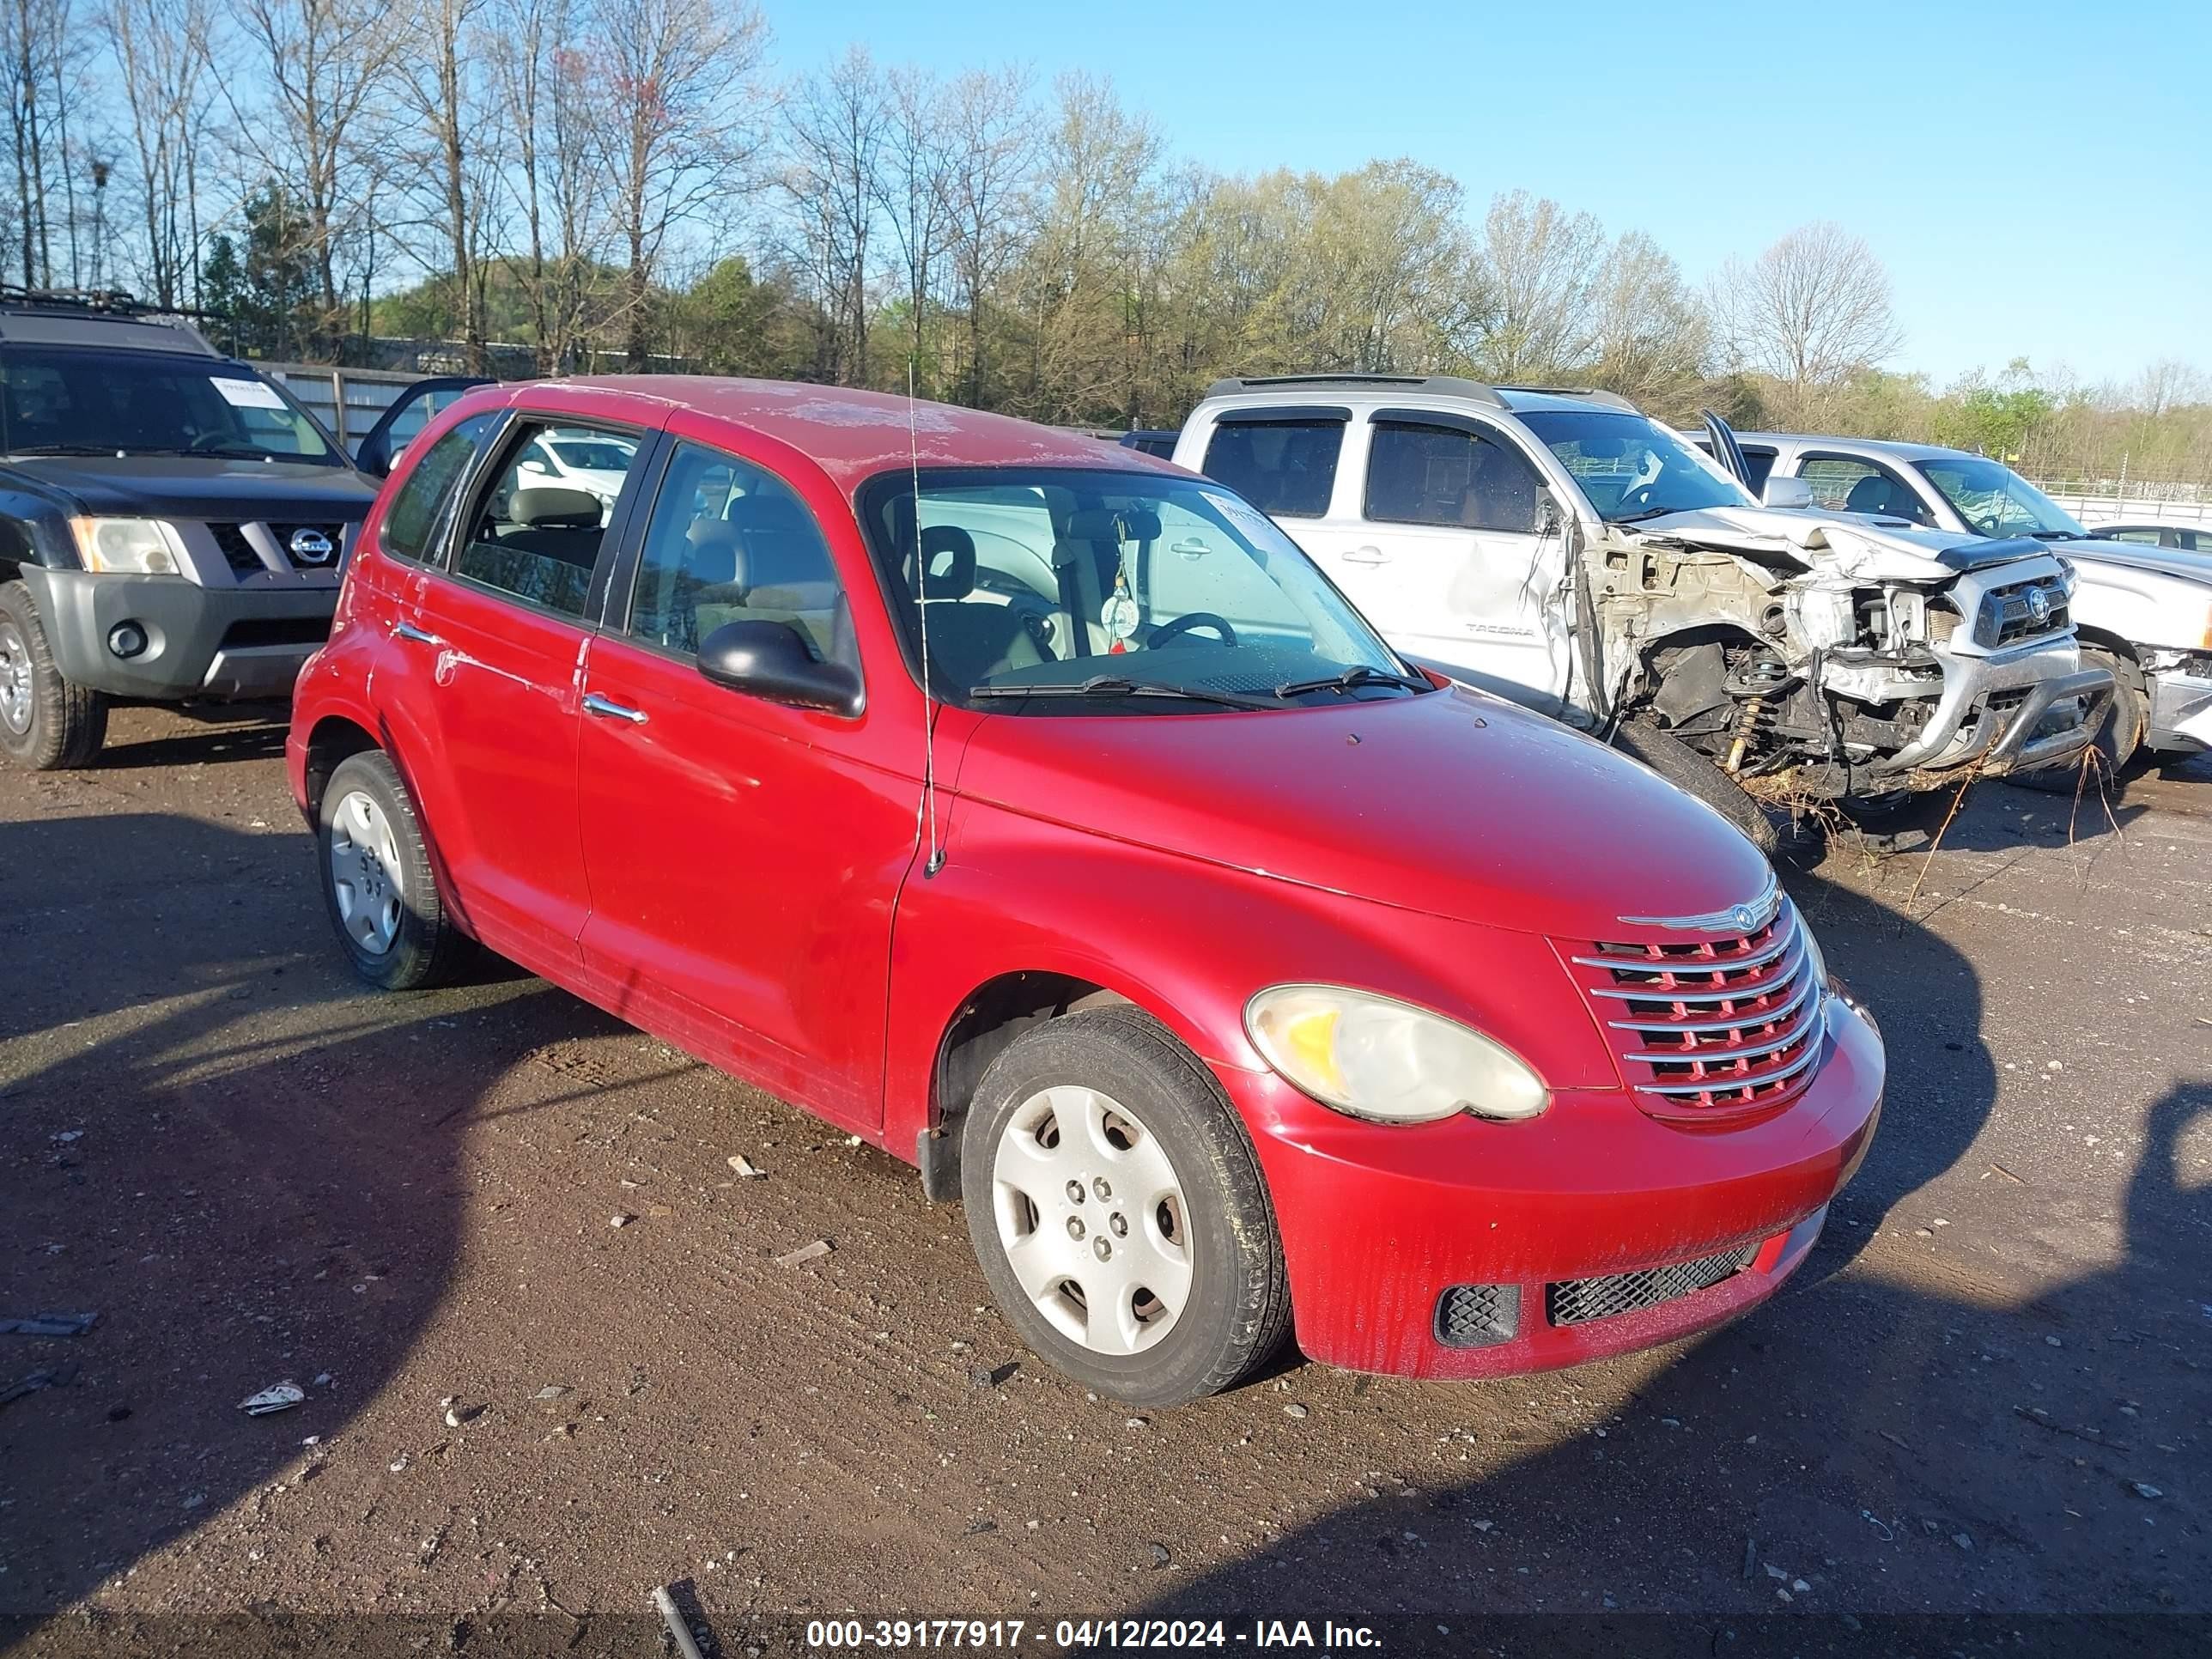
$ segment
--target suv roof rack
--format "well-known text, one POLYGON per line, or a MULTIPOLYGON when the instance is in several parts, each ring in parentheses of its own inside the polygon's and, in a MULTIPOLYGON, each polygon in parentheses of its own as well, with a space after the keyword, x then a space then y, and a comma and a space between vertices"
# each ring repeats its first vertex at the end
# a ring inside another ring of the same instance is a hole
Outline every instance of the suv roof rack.
POLYGON ((1208 386, 1206 396, 1231 395, 1242 392, 1299 388, 1362 387, 1415 389, 1463 398, 1503 408, 1504 401, 1489 386, 1462 377, 1344 372, 1222 379, 1208 386))
POLYGON ((1576 398, 1637 414, 1643 412, 1632 401, 1621 394, 1606 390, 1559 386, 1512 385, 1498 386, 1498 391, 1576 398))
POLYGON ((1212 383, 1204 396, 1210 398, 1256 391, 1305 388, 1401 388, 1460 398, 1499 408, 1510 407, 1503 393, 1514 392, 1577 398, 1633 413, 1642 413, 1631 400, 1616 392, 1575 387, 1486 384, 1460 376, 1343 372, 1223 379, 1212 383))
POLYGON ((189 312, 148 304, 121 289, 40 289, 0 283, 0 338, 39 344, 128 348, 222 357, 222 354, 195 325, 189 312))

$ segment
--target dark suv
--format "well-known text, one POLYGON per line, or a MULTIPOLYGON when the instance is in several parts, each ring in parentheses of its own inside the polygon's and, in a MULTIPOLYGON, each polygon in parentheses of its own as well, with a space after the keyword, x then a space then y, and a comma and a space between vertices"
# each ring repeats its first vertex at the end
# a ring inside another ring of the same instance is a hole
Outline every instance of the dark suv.
POLYGON ((109 699, 170 701, 288 695, 301 662, 328 635, 346 539, 377 489, 325 428, 271 380, 218 352, 191 323, 139 308, 122 296, 0 294, 0 749, 18 765, 40 769, 88 764, 102 745, 109 699))

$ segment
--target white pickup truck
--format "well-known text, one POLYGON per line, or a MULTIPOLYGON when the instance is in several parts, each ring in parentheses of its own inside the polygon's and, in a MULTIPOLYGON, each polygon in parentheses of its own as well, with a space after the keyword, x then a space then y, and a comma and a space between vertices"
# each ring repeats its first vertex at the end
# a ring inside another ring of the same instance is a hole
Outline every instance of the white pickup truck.
POLYGON ((2074 763, 2111 697, 2111 673, 2081 663, 2069 615, 2072 576, 2044 545, 1786 510, 1805 500, 1800 486, 1766 506, 1679 435, 1611 394, 1493 386, 1457 378, 1315 375, 1217 382, 1182 427, 1172 459, 1228 483, 1279 521, 1400 650, 1460 679, 1602 734, 1715 805, 1766 848, 1776 836, 1761 802, 1798 809, 1831 801, 1881 814, 1964 776, 2074 763))
MULTIPOLYGON (((2078 579, 2071 608, 2085 663, 2110 669, 2117 681, 2112 714, 2096 734, 2102 763, 2115 781, 2139 753, 2181 757, 2212 748, 2212 556, 2202 551, 2108 538, 2094 527, 2085 527, 2002 462, 1956 449, 1855 438, 1747 432, 1739 438, 1749 480, 1757 487, 1794 479, 1810 495, 1814 509, 1868 514, 1874 524, 1924 526, 1948 534, 2034 538, 2073 567, 2078 579)), ((2015 781, 2071 791, 2077 787, 2077 769, 2021 773, 2015 781)))

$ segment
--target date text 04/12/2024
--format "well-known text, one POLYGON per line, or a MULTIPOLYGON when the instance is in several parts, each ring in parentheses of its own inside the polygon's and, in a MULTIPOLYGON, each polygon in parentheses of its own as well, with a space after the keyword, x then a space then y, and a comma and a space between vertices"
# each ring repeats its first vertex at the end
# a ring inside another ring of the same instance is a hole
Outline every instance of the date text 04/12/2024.
POLYGON ((805 1633, 808 1650, 828 1652, 957 1648, 1016 1649, 1026 1643, 1047 1644, 1063 1651, 1117 1649, 1302 1649, 1332 1651, 1380 1650, 1382 1640, 1370 1626, 1324 1621, 1261 1620, 1235 1628, 1224 1620, 1118 1619, 1060 1620, 1051 1625, 1022 1620, 811 1620, 805 1633))

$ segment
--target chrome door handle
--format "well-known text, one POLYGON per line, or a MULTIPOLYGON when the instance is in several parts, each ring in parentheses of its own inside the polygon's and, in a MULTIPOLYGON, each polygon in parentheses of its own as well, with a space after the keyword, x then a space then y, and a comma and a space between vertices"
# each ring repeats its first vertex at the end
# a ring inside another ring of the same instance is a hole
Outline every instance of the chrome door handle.
POLYGON ((1377 547, 1368 545, 1352 549, 1342 556, 1348 562, 1370 565, 1376 565, 1389 562, 1389 555, 1377 547))
POLYGON ((394 638, 405 641, 441 647, 447 643, 440 637, 403 622, 395 625, 392 630, 394 638))
POLYGON ((599 717, 619 719, 638 726, 646 723, 649 716, 643 711, 618 704, 596 693, 588 693, 582 698, 582 707, 585 712, 599 717))
POLYGON ((1210 548, 1201 538, 1192 537, 1170 544, 1170 550, 1186 558, 1194 560, 1205 556, 1210 552, 1210 548))

